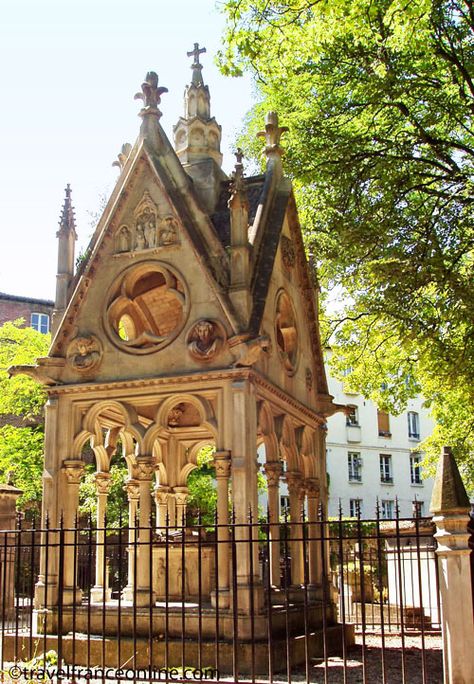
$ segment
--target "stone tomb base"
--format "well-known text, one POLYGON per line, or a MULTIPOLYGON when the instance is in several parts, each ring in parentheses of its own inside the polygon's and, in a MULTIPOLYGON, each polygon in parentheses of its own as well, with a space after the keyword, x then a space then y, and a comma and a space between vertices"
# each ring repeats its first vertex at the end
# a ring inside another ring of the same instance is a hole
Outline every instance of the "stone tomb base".
MULTIPOLYGON (((167 661, 169 668, 181 668, 183 664, 183 640, 175 639, 153 638, 152 642, 142 637, 136 639, 125 637, 120 639, 120 652, 118 638, 88 637, 84 634, 64 635, 61 640, 62 657, 65 665, 72 665, 74 656, 74 665, 84 667, 104 667, 132 669, 164 668, 167 661)), ((275 673, 285 671, 287 667, 287 653, 289 653, 291 668, 304 665, 307 652, 309 658, 322 658, 324 653, 324 639, 322 630, 309 633, 307 646, 305 635, 291 636, 288 641, 281 637, 272 640, 272 668, 275 673)), ((195 667, 219 669, 213 678, 233 672, 234 646, 232 641, 220 641, 217 649, 215 641, 203 640, 200 645, 196 639, 186 639, 184 643, 185 667, 195 667)), ((32 638, 22 633, 15 639, 15 635, 6 635, 4 641, 3 661, 15 661, 15 652, 19 660, 28 661, 33 654, 40 655, 45 650, 59 651, 58 636, 36 636, 32 638)), ((239 639, 237 643, 237 666, 239 674, 269 674, 269 649, 267 641, 244 642, 239 639)), ((326 627, 326 647, 328 656, 341 654, 343 637, 348 645, 354 644, 354 625, 343 626, 338 624, 326 627)))
MULTIPOLYGON (((41 634, 56 634, 60 631, 64 636, 72 632, 101 636, 125 638, 129 637, 148 638, 150 633, 155 637, 167 634, 169 639, 181 639, 182 633, 189 639, 215 640, 217 628, 220 639, 232 641, 236 624, 239 640, 268 640, 268 617, 266 613, 255 614, 253 618, 245 614, 238 614, 235 619, 231 611, 222 609, 218 611, 208 603, 203 603, 201 608, 194 602, 169 602, 167 608, 165 603, 158 602, 152 607, 134 607, 123 602, 119 605, 117 601, 109 601, 104 606, 100 603, 89 606, 63 606, 60 617, 57 610, 35 611, 34 615, 35 621, 34 632, 41 634)), ((287 626, 291 636, 298 636, 304 633, 304 608, 300 602, 288 606, 274 605, 271 612, 272 638, 277 638, 286 634, 287 626)), ((314 602, 308 606, 308 630, 313 631, 320 630, 323 623, 323 602, 314 602)), ((334 624, 334 612, 332 606, 326 606, 325 624, 334 624)))

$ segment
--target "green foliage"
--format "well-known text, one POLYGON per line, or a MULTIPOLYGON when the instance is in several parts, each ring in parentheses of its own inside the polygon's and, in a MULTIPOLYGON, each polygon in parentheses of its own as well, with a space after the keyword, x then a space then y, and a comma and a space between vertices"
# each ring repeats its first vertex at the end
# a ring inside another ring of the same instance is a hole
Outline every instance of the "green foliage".
POLYGON ((31 378, 23 375, 9 378, 7 369, 13 365, 34 364, 37 358, 46 355, 49 344, 49 335, 44 335, 28 327, 21 327, 23 320, 9 322, 0 327, 0 414, 20 416, 26 419, 34 419, 40 422, 32 426, 18 427, 7 425, 0 428, 0 480, 6 481, 11 474, 14 485, 23 491, 18 501, 19 509, 38 513, 41 505, 44 429, 41 420, 46 396, 41 386, 31 378))
MULTIPOLYGON (((332 305, 326 307, 325 331, 333 349, 335 371, 352 367, 351 386, 394 412, 404 409, 407 398, 422 391, 439 423, 434 435, 422 448, 435 460, 441 443, 453 445, 468 485, 474 485, 474 422, 471 417, 474 398, 474 134, 471 123, 474 104, 474 12, 466 0, 415 0, 407 4, 396 0, 338 0, 269 2, 265 0, 227 0, 224 5, 228 26, 220 59, 224 72, 252 71, 262 99, 250 114, 252 133, 262 127, 264 110, 278 110, 281 123, 291 128, 286 137, 286 171, 294 179, 308 249, 317 257, 321 284, 331 293, 332 305), (334 293, 346 304, 334 314, 334 293)), ((261 147, 247 137, 240 142, 248 154, 256 158, 261 147)))
POLYGON ((27 510, 38 514, 41 508, 44 435, 43 427, 14 427, 10 425, 6 425, 0 428, 0 473, 3 480, 7 480, 10 472, 13 477, 14 485, 22 490, 23 494, 18 498, 18 507, 22 510, 27 510))
POLYGON ((193 524, 197 523, 200 513, 202 524, 208 527, 213 527, 215 520, 215 515, 217 504, 217 494, 215 480, 215 470, 213 463, 215 449, 212 445, 207 445, 201 449, 197 457, 197 468, 192 471, 188 477, 187 484, 189 492, 189 496, 187 502, 187 515, 188 523, 193 524))
MULTIPOLYGON (((120 461, 111 465, 110 470, 111 481, 109 493, 107 499, 107 528, 114 528, 119 527, 121 518, 123 526, 128 525, 128 501, 126 492, 124 490, 124 483, 128 476, 127 468, 124 461, 120 461)), ((80 485, 80 496, 79 515, 86 517, 91 516, 95 523, 97 511, 97 498, 95 481, 96 463, 86 465, 85 475, 80 485)))
POLYGON ((25 322, 20 319, 14 322, 8 322, 0 327, 0 414, 10 414, 28 417, 36 417, 42 415, 46 396, 41 386, 33 379, 23 375, 8 378, 8 367, 15 365, 25 365, 34 364, 38 358, 47 354, 50 341, 50 336, 38 332, 29 327, 20 327, 25 322))

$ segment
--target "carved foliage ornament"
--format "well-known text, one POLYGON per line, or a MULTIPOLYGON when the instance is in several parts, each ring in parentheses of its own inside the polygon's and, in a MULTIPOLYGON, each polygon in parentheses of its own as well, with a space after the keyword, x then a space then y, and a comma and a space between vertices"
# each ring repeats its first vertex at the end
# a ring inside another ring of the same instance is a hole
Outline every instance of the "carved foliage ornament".
POLYGON ((294 247, 292 242, 286 235, 282 235, 280 242, 281 248, 282 260, 284 265, 288 270, 292 269, 295 265, 296 261, 296 255, 294 247))
POLYGON ((102 348, 98 338, 92 336, 80 336, 75 338, 69 343, 66 356, 68 364, 76 371, 83 373, 88 373, 96 370, 100 363, 102 356, 102 348))
POLYGON ((188 349, 192 357, 199 361, 204 362, 211 361, 219 352, 225 340, 225 333, 221 325, 214 321, 206 319, 200 319, 193 325, 188 334, 187 339, 187 343, 188 349))

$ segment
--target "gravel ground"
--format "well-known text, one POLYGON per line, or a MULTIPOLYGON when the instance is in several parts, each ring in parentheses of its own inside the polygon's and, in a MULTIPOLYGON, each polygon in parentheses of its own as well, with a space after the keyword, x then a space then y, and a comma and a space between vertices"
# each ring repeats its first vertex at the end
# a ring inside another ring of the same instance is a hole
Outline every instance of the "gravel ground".
MULTIPOLYGON (((425 669, 422 661, 421 636, 411 637, 405 637, 405 684, 442 684, 443 680, 442 669, 442 641, 441 636, 426 635, 425 640, 425 669), (423 677, 423 668, 425 673, 425 681, 423 677)), ((347 680, 344 679, 343 659, 339 657, 331 657, 328 662, 327 681, 324 677, 324 663, 314 664, 311 669, 311 682, 318 684, 363 684, 362 651, 362 637, 359 633, 356 637, 356 645, 350 648, 347 655, 347 680)), ((385 684, 403 684, 402 671, 401 638, 397 636, 387 636, 385 640, 385 653, 386 677, 385 684)), ((367 684, 382 684, 384 680, 382 674, 382 653, 380 636, 366 635, 366 678, 367 684)), ((305 681, 304 673, 298 671, 292 679, 296 681, 305 681)))

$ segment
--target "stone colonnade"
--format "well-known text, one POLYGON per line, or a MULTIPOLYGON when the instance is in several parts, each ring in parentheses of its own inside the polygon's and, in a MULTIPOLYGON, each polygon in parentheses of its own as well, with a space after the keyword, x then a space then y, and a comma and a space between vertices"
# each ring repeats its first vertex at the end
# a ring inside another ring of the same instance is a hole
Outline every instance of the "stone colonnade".
MULTIPOLYGON (((92 438, 98 464, 95 480, 97 497, 96 564, 91 599, 96 602, 110 599, 104 525, 111 482, 108 465, 116 447, 116 438, 120 430, 129 435, 126 449, 130 475, 124 484, 128 502, 128 576, 122 599, 146 606, 153 598, 150 567, 152 536, 150 523, 153 504, 156 508, 156 531, 162 534, 165 529, 179 529, 185 522, 189 492, 185 481, 195 462, 186 461, 177 468, 178 448, 154 450, 159 436, 161 447, 169 434, 174 444, 187 446, 179 452, 186 455, 199 444, 214 441, 217 447, 214 463, 216 472, 218 526, 216 531, 218 560, 216 584, 218 591, 213 592, 212 603, 223 608, 229 607, 231 590, 229 496, 231 490, 236 527, 233 533, 237 551, 235 569, 240 611, 247 613, 251 604, 257 613, 263 606, 263 587, 259 573, 258 545, 250 542, 249 529, 245 526, 250 511, 254 522, 258 520, 257 489, 257 435, 262 433, 258 405, 262 405, 254 385, 246 379, 229 382, 223 392, 220 411, 213 418, 206 406, 201 411, 201 423, 189 429, 166 422, 174 403, 171 395, 161 400, 168 410, 146 429, 135 420, 135 425, 127 416, 134 412, 124 408, 124 424, 107 429, 115 435, 108 443, 100 420, 101 412, 107 411, 107 400, 92 404, 81 423, 81 430, 70 437, 76 446, 72 453, 79 454, 86 440, 92 438), (159 481, 152 490, 156 471, 159 471, 159 481), (130 456, 133 442, 134 454, 130 456)), ((284 478, 288 486, 290 501, 290 546, 292 583, 296 588, 304 582, 302 523, 306 522, 309 585, 316 587, 321 585, 322 570, 317 518, 320 502, 325 506, 325 487, 321 488, 324 453, 321 449, 322 420, 305 427, 297 417, 289 432, 306 430, 313 435, 298 447, 294 437, 285 436, 278 426, 291 423, 289 415, 280 413, 275 420, 276 428, 271 437, 273 448, 268 450, 263 471, 267 479, 270 528, 270 555, 271 585, 280 588, 280 481, 284 478)), ((84 472, 84 462, 77 456, 59 461, 56 479, 56 496, 51 482, 45 483, 45 514, 48 504, 54 503, 50 524, 61 513, 65 530, 64 566, 65 570, 63 605, 80 604, 82 596, 77 584, 74 550, 74 531, 79 503, 79 488, 84 472)), ((56 598, 58 560, 52 552, 46 569, 43 556, 36 596, 37 605, 43 605, 46 572, 50 602, 56 598)), ((115 400, 108 426, 115 419, 122 404, 115 400)), ((53 428, 58 431, 58 407, 55 399, 53 428)), ((46 445, 51 439, 51 419, 46 426, 46 445)), ((198 405, 198 395, 188 395, 198 405)), ((273 410, 267 401, 267 414, 273 410)), ((175 401, 184 402, 182 394, 175 401)), ((252 542, 257 539, 252 531, 252 542)))

